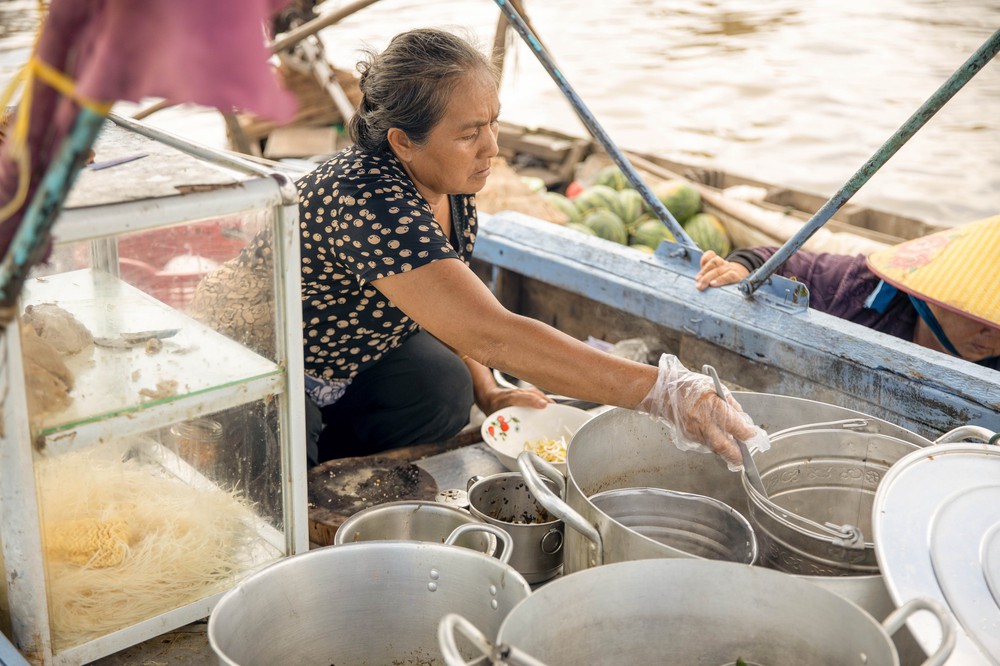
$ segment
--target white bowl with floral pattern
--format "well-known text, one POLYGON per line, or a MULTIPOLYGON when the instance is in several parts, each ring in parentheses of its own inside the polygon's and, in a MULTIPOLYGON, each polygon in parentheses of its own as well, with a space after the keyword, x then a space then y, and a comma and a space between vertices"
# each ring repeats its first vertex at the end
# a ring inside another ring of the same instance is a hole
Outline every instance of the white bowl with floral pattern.
MULTIPOLYGON (((517 456, 526 449, 526 444, 534 445, 544 441, 565 439, 568 446, 578 429, 597 414, 567 405, 552 403, 541 409, 517 406, 503 408, 487 416, 481 427, 481 435, 484 442, 496 456, 501 463, 511 471, 518 471, 517 456)), ((566 474, 565 462, 551 462, 559 471, 566 474)))

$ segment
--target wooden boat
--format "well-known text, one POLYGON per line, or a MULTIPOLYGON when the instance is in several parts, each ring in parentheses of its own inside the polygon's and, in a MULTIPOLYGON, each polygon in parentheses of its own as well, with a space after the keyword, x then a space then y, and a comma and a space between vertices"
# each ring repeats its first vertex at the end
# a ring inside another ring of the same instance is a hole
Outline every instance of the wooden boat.
MULTIPOLYGON (((730 385, 754 391, 791 395, 839 405, 891 421, 931 439, 965 423, 1000 431, 1000 393, 996 371, 946 356, 761 292, 747 300, 733 287, 697 292, 692 284, 697 267, 687 258, 673 256, 665 245, 653 257, 513 210, 498 211, 481 215, 481 232, 477 241, 478 270, 507 308, 549 323, 577 338, 593 337, 612 342, 631 337, 645 337, 653 350, 675 352, 688 367, 715 366, 730 385)), ((703 209, 720 217, 737 246, 782 243, 826 201, 820 196, 722 171, 708 171, 653 155, 628 152, 629 159, 645 177, 668 178, 684 175, 692 179, 702 194, 703 209), (737 185, 755 187, 763 194, 753 203, 726 197, 727 188, 737 185), (782 237, 767 226, 777 216, 790 226, 782 237)), ((500 134, 501 156, 522 175, 541 178, 548 188, 559 190, 576 177, 588 160, 607 159, 597 141, 553 131, 503 123, 500 134)), ((860 248, 867 242, 890 244, 939 230, 927 222, 848 203, 822 230, 860 248)), ((265 142, 267 135, 251 136, 251 143, 265 142)))

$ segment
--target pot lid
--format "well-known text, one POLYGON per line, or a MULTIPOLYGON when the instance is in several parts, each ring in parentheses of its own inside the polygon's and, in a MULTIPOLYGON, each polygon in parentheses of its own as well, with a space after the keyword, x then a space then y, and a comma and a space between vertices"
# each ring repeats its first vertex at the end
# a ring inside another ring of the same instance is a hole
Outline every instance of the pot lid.
MULTIPOLYGON (((877 487, 872 518, 876 555, 888 590, 897 607, 916 597, 930 598, 948 607, 958 627, 956 645, 952 657, 955 663, 1000 663, 1000 447, 982 444, 957 443, 932 445, 913 452, 894 463, 877 487)), ((912 634, 928 655, 939 646, 942 630, 934 619, 920 612, 906 620, 912 634)))

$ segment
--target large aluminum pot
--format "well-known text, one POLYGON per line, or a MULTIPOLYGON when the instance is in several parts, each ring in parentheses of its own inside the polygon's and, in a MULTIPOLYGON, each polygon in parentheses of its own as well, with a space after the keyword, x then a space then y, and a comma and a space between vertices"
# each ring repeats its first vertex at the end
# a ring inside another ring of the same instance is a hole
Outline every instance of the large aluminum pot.
POLYGON ((518 604, 503 621, 495 642, 477 631, 474 623, 450 613, 439 626, 440 649, 448 666, 465 664, 456 647, 457 629, 496 664, 565 666, 580 664, 628 664, 638 666, 669 664, 731 665, 739 661, 760 666, 794 664, 817 665, 898 666, 901 661, 890 637, 918 609, 932 612, 942 627, 942 643, 924 663, 938 665, 947 659, 955 645, 955 633, 946 609, 927 599, 913 599, 880 623, 854 604, 803 579, 772 570, 726 562, 689 559, 662 559, 619 563, 577 573, 549 583, 518 604))
POLYGON ((227 666, 271 666, 278 663, 308 666, 409 663, 442 664, 436 638, 438 622, 448 612, 458 612, 472 619, 489 635, 494 636, 507 612, 531 593, 527 581, 505 562, 471 550, 450 545, 470 530, 487 530, 503 543, 509 553, 510 537, 502 530, 486 524, 459 526, 443 545, 412 541, 376 541, 329 546, 284 559, 246 578, 223 596, 209 618, 208 638, 220 664, 227 666))
MULTIPOLYGON (((381 540, 411 540, 442 544, 457 527, 468 524, 478 524, 482 522, 465 510, 438 502, 414 500, 391 502, 373 506, 353 514, 339 527, 334 537, 334 545, 358 542, 381 540)), ((481 531, 470 531, 459 538, 454 544, 492 555, 496 547, 496 541, 492 534, 481 531)))

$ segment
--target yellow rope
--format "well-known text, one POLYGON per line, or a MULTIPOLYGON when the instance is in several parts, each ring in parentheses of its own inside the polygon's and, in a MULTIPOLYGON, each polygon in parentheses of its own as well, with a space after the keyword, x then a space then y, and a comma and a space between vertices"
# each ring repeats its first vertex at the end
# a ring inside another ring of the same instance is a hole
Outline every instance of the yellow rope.
MULTIPOLYGON (((80 106, 101 115, 107 115, 113 103, 95 100, 82 95, 76 89, 75 82, 66 75, 39 59, 37 55, 37 47, 41 32, 41 27, 36 34, 30 59, 11 81, 0 98, 0 110, 5 110, 18 89, 23 85, 23 91, 18 110, 16 123, 6 140, 9 144, 8 154, 18 165, 18 183, 14 197, 0 208, 0 224, 8 220, 23 204, 27 197, 30 180, 30 152, 27 145, 31 109, 33 98, 33 85, 36 79, 46 83, 60 94, 73 100, 80 106)), ((38 5, 40 15, 44 15, 46 7, 43 1, 39 0, 38 5)))

